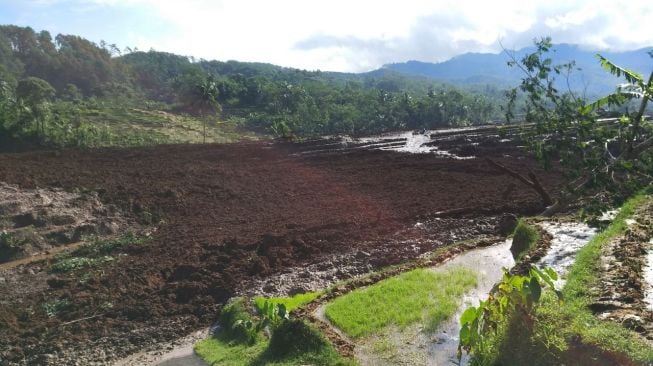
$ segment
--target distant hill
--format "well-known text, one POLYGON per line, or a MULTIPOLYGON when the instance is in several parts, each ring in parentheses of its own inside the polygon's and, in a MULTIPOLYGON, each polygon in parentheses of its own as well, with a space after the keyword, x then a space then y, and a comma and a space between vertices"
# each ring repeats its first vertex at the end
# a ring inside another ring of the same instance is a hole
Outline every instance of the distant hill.
MULTIPOLYGON (((480 53, 466 53, 440 63, 432 63, 416 61, 411 61, 400 63, 387 64, 380 70, 392 70, 409 75, 425 76, 438 81, 450 83, 461 86, 479 84, 488 84, 504 87, 517 86, 522 76, 521 70, 506 66, 509 59, 508 55, 503 52, 498 54, 480 53)), ((574 60, 579 71, 575 72, 570 79, 570 85, 573 90, 581 92, 585 89, 588 97, 608 93, 614 90, 615 86, 622 81, 610 75, 602 69, 595 55, 599 53, 621 66, 637 71, 648 77, 653 67, 653 59, 646 53, 653 51, 653 47, 625 52, 601 52, 585 50, 575 45, 565 44, 555 45, 551 54, 554 64, 564 63, 574 60)), ((533 47, 528 47, 513 52, 517 59, 521 58, 526 53, 533 51, 533 47)))

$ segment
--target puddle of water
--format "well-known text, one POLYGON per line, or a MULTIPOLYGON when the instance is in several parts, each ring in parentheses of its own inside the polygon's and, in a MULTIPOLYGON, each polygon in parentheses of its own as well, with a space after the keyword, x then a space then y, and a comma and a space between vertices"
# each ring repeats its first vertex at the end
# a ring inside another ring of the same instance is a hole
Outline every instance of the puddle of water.
POLYGON ((558 273, 559 277, 556 285, 562 287, 566 281, 563 278, 571 266, 574 262, 577 252, 597 234, 596 230, 583 223, 555 223, 540 223, 539 225, 552 236, 551 246, 546 255, 536 263, 540 268, 550 267, 558 273))
POLYGON ((646 304, 648 311, 653 311, 653 238, 649 240, 649 246, 646 259, 646 264, 643 270, 643 278, 646 285, 644 291, 644 301, 646 304))

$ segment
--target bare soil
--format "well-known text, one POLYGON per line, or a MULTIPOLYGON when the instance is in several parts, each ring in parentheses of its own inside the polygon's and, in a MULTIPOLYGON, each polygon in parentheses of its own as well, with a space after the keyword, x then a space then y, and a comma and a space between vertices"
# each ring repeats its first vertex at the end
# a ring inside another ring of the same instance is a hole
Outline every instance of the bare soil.
POLYGON ((293 289, 276 287, 271 279, 293 268, 339 267, 331 261, 338 256, 353 255, 362 265, 329 277, 328 282, 410 259, 452 242, 498 231, 499 217, 507 213, 530 214, 543 209, 538 197, 527 187, 517 184, 480 158, 489 157, 519 172, 534 170, 546 188, 555 193, 561 181, 559 174, 539 170, 536 163, 513 144, 492 150, 489 146, 478 158, 459 160, 435 154, 412 154, 370 149, 346 149, 338 142, 317 140, 304 143, 251 142, 225 145, 180 145, 125 149, 74 150, 0 155, 0 181, 25 189, 44 187, 97 192, 102 205, 113 205, 132 218, 156 217, 164 220, 149 242, 139 247, 128 247, 120 258, 101 267, 65 274, 53 274, 48 271, 48 261, 26 264, 0 273, 0 364, 104 364, 210 325, 224 302, 236 293, 282 293, 293 289), (45 308, 64 303, 55 316, 49 316, 45 308))
POLYGON ((643 274, 646 263, 646 255, 650 246, 650 242, 653 237, 653 199, 648 199, 646 203, 640 206, 634 214, 632 219, 626 221, 628 227, 624 234, 614 239, 603 248, 601 268, 601 280, 597 289, 598 299, 591 307, 601 319, 607 319, 620 323, 624 326, 637 332, 647 339, 649 343, 653 345, 653 312, 645 301, 645 295, 646 281, 643 274))
POLYGON ((136 226, 134 222, 123 215, 115 205, 103 205, 95 192, 67 192, 60 188, 46 188, 26 189, 0 182, 0 230, 3 237, 0 241, 0 263, 56 252, 65 247, 89 237, 96 237, 100 238, 112 236, 136 226))

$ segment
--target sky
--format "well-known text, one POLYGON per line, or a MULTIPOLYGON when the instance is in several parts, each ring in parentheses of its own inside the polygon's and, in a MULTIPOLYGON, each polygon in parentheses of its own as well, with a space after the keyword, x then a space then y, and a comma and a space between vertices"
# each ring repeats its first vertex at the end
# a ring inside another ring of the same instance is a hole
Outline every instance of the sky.
POLYGON ((653 46, 653 0, 615 1, 593 0, 589 1, 489 0, 484 1, 412 0, 389 1, 381 0, 182 0, 0 0, 0 24, 12 24, 50 31, 54 37, 58 33, 79 35, 98 43, 102 40, 117 44, 122 50, 127 46, 147 51, 151 49, 211 60, 230 60, 264 62, 310 70, 361 72, 376 69, 388 63, 416 60, 428 62, 440 62, 466 52, 500 52, 502 48, 515 49, 531 45, 534 38, 552 36, 554 43, 574 43, 586 49, 601 51, 623 51, 653 46))

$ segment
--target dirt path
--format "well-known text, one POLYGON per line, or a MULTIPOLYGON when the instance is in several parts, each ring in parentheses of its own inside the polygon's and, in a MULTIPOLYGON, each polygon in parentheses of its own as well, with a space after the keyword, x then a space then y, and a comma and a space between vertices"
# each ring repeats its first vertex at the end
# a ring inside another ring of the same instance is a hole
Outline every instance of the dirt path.
POLYGON ((50 249, 47 253, 34 254, 28 257, 4 263, 0 263, 0 273, 5 272, 20 266, 24 266, 33 263, 39 262, 46 261, 53 258, 58 255, 67 252, 72 251, 84 244, 82 241, 70 244, 63 246, 57 247, 50 249))

